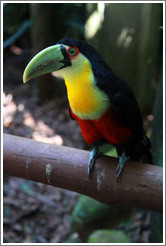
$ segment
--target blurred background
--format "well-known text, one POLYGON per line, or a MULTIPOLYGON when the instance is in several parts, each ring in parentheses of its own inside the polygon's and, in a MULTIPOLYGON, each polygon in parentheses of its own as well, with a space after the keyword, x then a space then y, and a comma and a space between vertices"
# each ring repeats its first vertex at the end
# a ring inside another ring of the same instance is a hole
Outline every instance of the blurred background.
MULTIPOLYGON (((31 58, 38 52, 46 47, 54 44, 60 39, 67 37, 75 38, 88 41, 95 46, 99 53, 116 74, 128 83, 132 89, 140 106, 144 123, 145 131, 152 141, 152 149, 155 164, 162 165, 162 155, 163 151, 162 130, 163 94, 162 90, 163 42, 163 3, 73 3, 3 3, 3 59, 4 63, 3 70, 4 79, 3 84, 3 102, 4 132, 11 134, 58 145, 64 145, 82 149, 89 149, 82 137, 78 124, 70 119, 68 112, 68 105, 65 86, 62 79, 57 79, 53 74, 45 75, 23 86, 22 76, 24 69, 31 58)), ((162 242, 162 215, 141 209, 116 205, 106 206, 92 199, 70 191, 12 177, 4 176, 4 243, 59 243, 66 242, 121 243, 137 243, 162 242)), ((114 149, 109 154, 114 156, 114 149)))

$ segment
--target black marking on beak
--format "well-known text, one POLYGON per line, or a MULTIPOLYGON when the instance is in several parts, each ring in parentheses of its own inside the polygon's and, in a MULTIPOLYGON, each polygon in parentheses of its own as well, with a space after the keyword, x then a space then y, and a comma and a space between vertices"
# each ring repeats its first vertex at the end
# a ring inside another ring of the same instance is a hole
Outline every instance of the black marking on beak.
POLYGON ((63 55, 64 59, 63 57, 63 60, 60 61, 64 63, 63 67, 61 67, 61 69, 65 67, 71 66, 72 64, 69 56, 68 55, 66 50, 64 46, 63 45, 59 46, 61 47, 61 51, 63 55))

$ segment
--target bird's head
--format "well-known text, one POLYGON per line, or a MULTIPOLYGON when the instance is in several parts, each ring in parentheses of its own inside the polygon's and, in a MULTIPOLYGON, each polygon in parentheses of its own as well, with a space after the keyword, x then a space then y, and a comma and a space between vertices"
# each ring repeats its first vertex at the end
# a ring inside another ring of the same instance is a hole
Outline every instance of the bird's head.
POLYGON ((66 38, 66 39, 61 40, 55 45, 49 47, 41 51, 30 61, 25 70, 23 75, 23 79, 24 83, 36 77, 49 73, 56 71, 61 76, 65 78, 66 77, 77 75, 78 71, 80 73, 81 69, 85 69, 85 65, 90 65, 90 57, 95 56, 96 52, 94 48, 86 42, 80 41, 73 39, 66 38))

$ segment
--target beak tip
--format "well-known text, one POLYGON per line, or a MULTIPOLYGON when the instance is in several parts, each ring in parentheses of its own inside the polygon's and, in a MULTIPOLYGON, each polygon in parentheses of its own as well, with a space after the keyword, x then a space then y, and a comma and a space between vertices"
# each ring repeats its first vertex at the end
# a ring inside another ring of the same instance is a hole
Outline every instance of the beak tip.
POLYGON ((28 79, 25 72, 24 71, 23 78, 23 83, 25 84, 28 80, 28 79))
POLYGON ((23 80, 24 85, 27 81, 28 80, 23 79, 23 80))

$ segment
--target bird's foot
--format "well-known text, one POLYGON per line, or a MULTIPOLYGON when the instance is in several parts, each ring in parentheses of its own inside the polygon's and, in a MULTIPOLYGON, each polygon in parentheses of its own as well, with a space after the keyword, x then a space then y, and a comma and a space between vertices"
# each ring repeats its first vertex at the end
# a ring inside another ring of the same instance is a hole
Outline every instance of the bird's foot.
POLYGON ((94 168, 95 162, 98 156, 101 155, 101 152, 99 152, 99 148, 95 146, 90 153, 90 156, 88 166, 88 176, 90 177, 92 169, 94 168))
POLYGON ((118 180, 118 179, 121 174, 125 164, 126 164, 126 163, 130 158, 131 157, 127 157, 125 152, 124 150, 122 154, 119 158, 119 162, 116 170, 116 180, 118 180))

